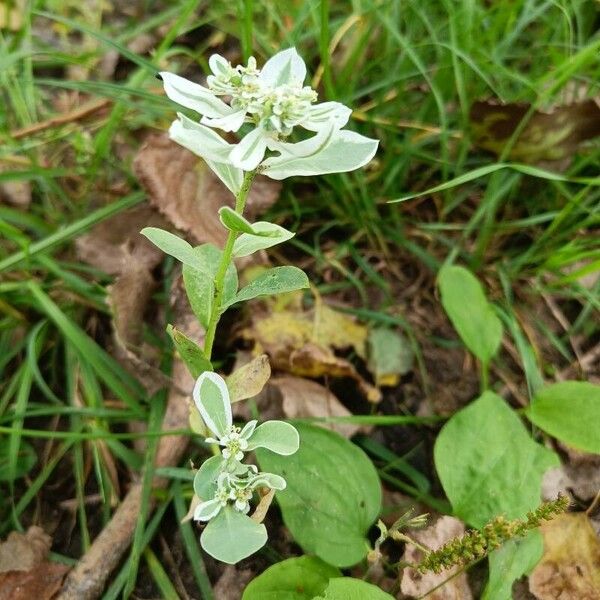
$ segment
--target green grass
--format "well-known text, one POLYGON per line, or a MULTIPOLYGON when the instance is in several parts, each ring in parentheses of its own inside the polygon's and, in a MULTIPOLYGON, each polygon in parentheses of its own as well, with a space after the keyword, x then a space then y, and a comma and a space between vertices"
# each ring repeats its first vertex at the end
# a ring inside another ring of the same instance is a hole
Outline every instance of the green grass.
MULTIPOLYGON (((600 145, 587 144, 563 173, 498 167, 508 157, 495 158, 471 147, 468 110, 474 100, 493 96, 507 102, 528 102, 540 109, 597 93, 600 76, 597 3, 592 0, 491 2, 446 0, 273 2, 268 0, 139 2, 139 13, 117 19, 71 2, 41 1, 29 3, 19 31, 0 31, 0 168, 0 184, 30 181, 34 200, 26 211, 0 203, 0 431, 16 454, 24 440, 48 438, 48 446, 36 445, 40 458, 27 487, 19 480, 0 483, 0 533, 27 527, 35 514, 35 495, 56 478, 72 477, 81 553, 94 538, 84 497, 93 489, 102 495, 101 523, 110 519, 115 492, 109 464, 143 477, 146 508, 163 398, 148 398, 143 388, 105 349, 110 335, 105 289, 111 278, 76 262, 72 241, 98 223, 144 200, 129 161, 116 159, 116 148, 123 144, 135 151, 144 130, 166 130, 176 108, 159 94, 154 72, 163 67, 186 74, 206 72, 208 55, 222 46, 264 60, 280 47, 296 45, 319 82, 320 99, 336 99, 357 109, 350 127, 381 140, 380 152, 370 167, 351 174, 321 177, 313 182, 287 181, 271 216, 299 232, 292 250, 318 274, 331 274, 321 290, 351 297, 356 314, 369 321, 404 328, 417 354, 421 383, 426 390, 428 376, 418 347, 423 338, 399 308, 399 289, 411 282, 395 276, 404 265, 414 265, 432 280, 441 264, 452 259, 470 266, 488 283, 516 351, 517 369, 530 392, 537 388, 543 374, 576 361, 571 339, 597 340, 600 282, 586 288, 580 277, 600 270, 598 172, 600 145), (109 110, 19 136, 13 134, 63 115, 55 99, 78 94, 80 104, 107 98, 109 110), (556 299, 568 314, 567 328, 553 331, 535 310, 543 294, 556 299), (123 424, 134 418, 149 422, 146 459, 133 450, 123 424), (120 53, 119 80, 98 78, 100 60, 109 50, 120 53), (153 52, 141 56, 127 46, 142 34, 160 30, 153 52), (561 364, 552 365, 535 342, 545 339, 561 364), (67 79, 69 67, 87 68, 85 80, 67 79), (115 181, 128 191, 115 200, 110 188, 115 181), (410 195, 417 197, 392 205, 389 201, 410 195)), ((165 514, 184 515, 180 491, 190 484, 175 479, 149 522, 141 513, 131 554, 104 597, 115 598, 135 588, 140 563, 147 569, 164 598, 176 596, 173 580, 152 541, 165 514)), ((421 481, 378 449, 377 461, 383 478, 419 498, 421 481)), ((209 599, 209 584, 191 526, 179 525, 198 590, 209 599)), ((164 333, 146 331, 146 339, 168 355, 169 341, 164 333)))

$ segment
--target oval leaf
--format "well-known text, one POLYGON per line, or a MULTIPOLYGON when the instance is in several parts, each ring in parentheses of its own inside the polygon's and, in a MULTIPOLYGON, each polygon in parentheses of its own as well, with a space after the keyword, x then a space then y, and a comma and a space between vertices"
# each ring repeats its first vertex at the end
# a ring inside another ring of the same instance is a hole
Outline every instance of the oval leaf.
POLYGON ((446 266, 441 269, 438 278, 442 303, 445 310, 464 343, 472 353, 484 363, 488 363, 498 350, 502 337, 502 325, 491 304, 487 301, 482 286, 474 275, 465 268, 458 266, 446 266))
POLYGON ((269 379, 271 374, 271 369, 268 356, 266 354, 262 354, 253 359, 252 361, 236 370, 227 377, 226 382, 229 390, 231 403, 234 403, 246 399, 251 398, 259 394, 269 379))
POLYGON ((212 371, 212 365, 205 356, 201 348, 182 332, 171 325, 167 325, 167 331, 173 342, 176 349, 189 371, 192 377, 196 378, 205 371, 212 371))
POLYGON ((193 398, 203 420, 208 428, 220 438, 228 432, 232 424, 232 413, 229 395, 224 379, 215 373, 206 371, 198 377, 193 390, 193 398))
POLYGON ((300 448, 294 455, 283 458, 265 450, 258 450, 256 454, 262 469, 279 474, 287 480, 287 488, 276 495, 280 505, 285 523, 296 540, 307 553, 315 554, 330 564, 340 567, 348 567, 360 561, 368 552, 368 545, 365 535, 379 514, 381 503, 381 486, 375 468, 362 450, 336 433, 319 427, 298 423, 297 428, 300 434, 300 448))
POLYGON ((376 586, 355 578, 345 577, 337 577, 330 580, 328 585, 323 594, 314 600, 392 600, 394 598, 376 586))
POLYGON ((269 269, 264 272, 249 284, 240 290, 237 295, 233 298, 229 304, 245 301, 264 295, 270 295, 286 293, 309 287, 309 283, 307 275, 299 268, 292 266, 282 266, 269 269))
POLYGON ((260 221, 252 224, 255 235, 244 233, 237 238, 234 244, 233 253, 234 257, 242 257, 250 255, 259 250, 266 249, 291 239, 295 234, 278 225, 268 222, 260 221))
POLYGON ((145 227, 140 233, 165 253, 175 258, 181 262, 194 268, 198 268, 198 260, 194 253, 194 249, 188 242, 177 236, 165 230, 153 227, 145 227))
POLYGON ((251 223, 246 220, 243 216, 228 206, 224 206, 219 209, 219 217, 222 224, 229 230, 254 235, 258 235, 251 223))
POLYGON ((502 514, 510 519, 524 517, 526 513, 539 505, 541 492, 541 479, 547 469, 559 464, 557 455, 532 440, 521 420, 502 398, 491 392, 487 392, 453 416, 442 429, 436 441, 434 449, 435 464, 444 489, 452 505, 455 515, 470 525, 479 528, 495 516, 502 514))
POLYGON ((588 452, 600 454, 600 387, 589 382, 571 381, 564 381, 543 388, 536 394, 526 413, 529 419, 542 430, 574 448, 588 452))
POLYGON ((230 564, 234 564, 249 556, 261 548, 267 542, 267 534, 265 526, 254 521, 249 517, 229 506, 225 506, 208 524, 201 534, 200 541, 203 549, 210 555, 220 561, 230 564))
POLYGON ((257 427, 248 440, 248 451, 260 448, 265 448, 271 451, 284 456, 288 456, 296 452, 299 447, 299 435, 296 428, 288 423, 281 421, 272 420, 264 423, 257 427))
POLYGON ((284 598, 288 600, 311 600, 324 591, 328 584, 330 579, 341 575, 339 570, 316 557, 306 556, 291 558, 275 564, 270 567, 249 583, 243 594, 242 600, 260 600, 284 598))
POLYGON ((205 501, 212 499, 217 488, 217 479, 223 463, 223 458, 219 455, 210 458, 204 462, 194 476, 193 486, 194 492, 200 500, 205 501))

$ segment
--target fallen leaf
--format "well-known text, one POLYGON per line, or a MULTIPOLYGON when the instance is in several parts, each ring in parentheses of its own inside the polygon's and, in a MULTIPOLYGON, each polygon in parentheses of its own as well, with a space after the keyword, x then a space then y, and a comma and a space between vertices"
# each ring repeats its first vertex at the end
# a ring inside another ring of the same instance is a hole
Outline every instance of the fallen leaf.
MULTIPOLYGON (((282 405, 284 416, 290 419, 310 417, 345 417, 353 415, 339 400, 336 396, 325 387, 316 382, 298 377, 290 376, 285 376, 272 379, 271 384, 278 389, 282 397, 282 405)), ((322 426, 335 431, 349 438, 361 430, 361 426, 350 423, 316 423, 322 426)))
MULTIPOLYGON (((443 571, 437 574, 430 572, 422 574, 411 568, 406 568, 402 571, 401 590, 403 594, 428 600, 472 600, 472 595, 465 571, 457 575, 459 568, 455 567, 443 571)), ((443 516, 426 529, 408 532, 410 536, 423 545, 435 551, 453 538, 459 537, 465 533, 465 526, 460 520, 449 516, 443 516)), ((402 560, 412 563, 418 563, 423 557, 423 553, 413 545, 407 544, 402 560)))
POLYGON ((398 384, 401 376, 411 371, 414 357, 413 352, 407 340, 397 332, 386 328, 378 328, 370 331, 368 338, 369 359, 368 364, 369 370, 373 373, 377 385, 394 387, 398 384))
POLYGON ((274 498, 275 494, 275 490, 270 488, 267 493, 261 497, 259 502, 256 507, 251 517, 255 522, 259 523, 263 522, 274 498))
MULTIPOLYGON (((571 157, 581 143, 600 135, 600 106, 597 98, 586 100, 565 106, 559 106, 548 112, 537 110, 531 115, 507 157, 511 160, 534 164, 544 162, 557 163, 571 157)), ((516 103, 501 104, 493 100, 475 102, 471 107, 470 116, 471 127, 475 145, 500 156, 505 146, 532 106, 528 104, 516 103)))
POLYGON ((566 513, 558 516, 541 527, 544 540, 544 556, 529 577, 529 589, 538 600, 598 600, 600 596, 600 542, 588 518, 585 513, 566 513))
POLYGON ((355 350, 358 356, 362 358, 366 358, 366 346, 368 334, 367 328, 363 325, 358 323, 343 313, 334 310, 322 301, 320 296, 316 294, 315 301, 313 331, 314 341, 319 344, 325 346, 331 346, 340 349, 351 347, 355 350))
POLYGON ((51 537, 44 532, 44 530, 36 526, 31 526, 25 533, 15 532, 10 533, 5 541, 0 544, 0 573, 11 571, 28 571, 45 559, 51 547, 51 537))
POLYGON ((559 467, 551 469, 546 472, 542 481, 542 497, 547 500, 555 498, 560 494, 572 495, 584 502, 592 500, 597 494, 600 489, 600 455, 586 455, 589 459, 577 461, 570 460, 559 467))
POLYGON ((231 403, 233 403, 256 396, 261 392, 271 375, 271 368, 267 354, 261 354, 253 359, 249 362, 233 371, 226 379, 226 383, 230 394, 231 403))
MULTIPOLYGON (((218 209, 225 205, 233 206, 234 199, 230 191, 226 188, 201 159, 186 149, 171 141, 167 134, 149 136, 134 160, 134 171, 144 188, 148 191, 150 202, 177 228, 190 234, 197 243, 209 242, 221 247, 225 241, 228 231, 220 223, 218 209)), ((260 176, 255 179, 248 197, 245 214, 249 220, 263 212, 275 202, 279 195, 281 183, 260 176)))

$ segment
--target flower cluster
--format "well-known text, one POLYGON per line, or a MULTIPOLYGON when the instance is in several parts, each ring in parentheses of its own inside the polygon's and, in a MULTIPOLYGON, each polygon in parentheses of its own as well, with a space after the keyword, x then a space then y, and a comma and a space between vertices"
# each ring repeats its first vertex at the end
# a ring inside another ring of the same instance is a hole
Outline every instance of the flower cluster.
POLYGON ((241 513, 248 514, 254 491, 259 488, 268 488, 274 490, 286 489, 286 481, 277 474, 260 472, 255 465, 242 463, 244 452, 260 448, 266 448, 283 455, 293 454, 299 448, 299 438, 296 429, 287 423, 280 421, 268 421, 258 426, 256 420, 248 422, 242 429, 233 425, 230 398, 226 383, 217 373, 205 372, 197 379, 193 392, 194 401, 206 425, 215 437, 206 438, 206 442, 218 445, 222 448, 220 456, 215 456, 204 462, 196 474, 194 481, 194 491, 201 500, 194 512, 194 519, 200 521, 209 521, 218 515, 222 509, 228 506, 241 513))
POLYGON ((160 72, 168 98, 200 114, 201 118, 199 123, 181 114, 169 129, 172 139, 203 158, 235 195, 239 191, 244 171, 256 170, 274 179, 282 179, 294 175, 313 175, 354 170, 369 162, 377 149, 378 141, 344 129, 352 110, 338 102, 316 103, 318 93, 304 84, 307 72, 305 64, 293 47, 278 53, 266 62, 262 69, 258 69, 256 60, 251 57, 246 66, 240 65, 234 67, 220 55, 212 55, 209 62, 212 74, 207 77, 207 88, 169 72, 160 72), (232 144, 213 131, 238 132, 245 123, 254 127, 236 144, 232 144), (302 140, 293 142, 288 139, 297 127, 316 134, 302 140))

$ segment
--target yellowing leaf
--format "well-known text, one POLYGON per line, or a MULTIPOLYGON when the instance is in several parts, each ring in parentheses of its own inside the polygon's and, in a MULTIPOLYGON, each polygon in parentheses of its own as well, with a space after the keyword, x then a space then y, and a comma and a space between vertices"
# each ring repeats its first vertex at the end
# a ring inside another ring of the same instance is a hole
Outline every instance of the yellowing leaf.
POLYGON ((227 377, 226 382, 230 395, 231 403, 254 397, 260 393, 267 382, 271 374, 271 369, 267 354, 261 354, 245 365, 236 370, 227 377))

